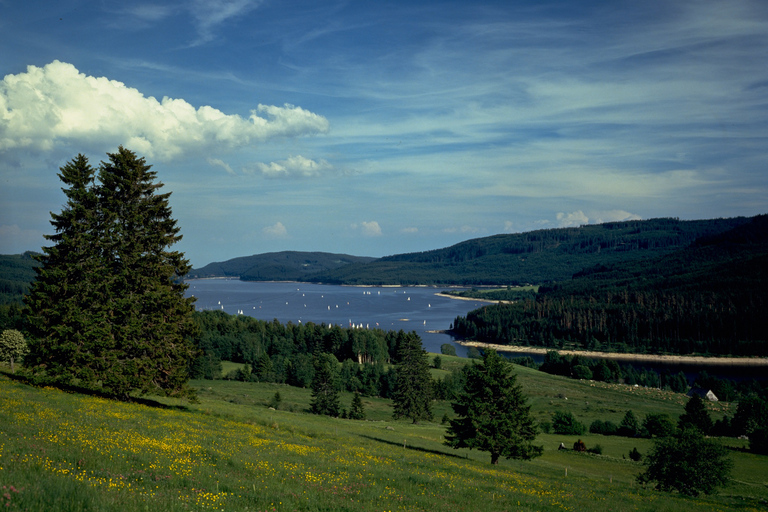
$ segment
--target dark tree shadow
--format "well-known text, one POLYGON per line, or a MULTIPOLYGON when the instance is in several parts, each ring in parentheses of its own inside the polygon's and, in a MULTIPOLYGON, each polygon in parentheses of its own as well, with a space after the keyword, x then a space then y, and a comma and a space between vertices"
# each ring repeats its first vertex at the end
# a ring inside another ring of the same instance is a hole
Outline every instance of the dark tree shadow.
POLYGON ((38 382, 26 375, 17 373, 11 373, 4 370, 0 370, 0 374, 10 379, 36 388, 47 387, 51 387, 67 393, 79 394, 128 403, 133 403, 160 409, 175 410, 190 412, 192 411, 185 405, 170 405, 162 403, 150 398, 130 396, 126 398, 101 391, 67 384, 51 382, 38 382))
MULTIPOLYGON (((405 449, 421 452, 434 454, 449 457, 464 459, 468 459, 468 456, 463 456, 453 453, 409 445, 406 443, 405 449)), ((359 434, 359 436, 370 440, 394 446, 403 447, 402 443, 362 434, 359 434)))

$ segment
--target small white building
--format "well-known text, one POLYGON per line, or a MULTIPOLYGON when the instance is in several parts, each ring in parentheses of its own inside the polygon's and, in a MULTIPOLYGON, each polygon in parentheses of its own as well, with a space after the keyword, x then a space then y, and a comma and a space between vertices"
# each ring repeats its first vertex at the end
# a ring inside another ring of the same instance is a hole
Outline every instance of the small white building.
POLYGON ((716 395, 710 390, 698 387, 692 387, 687 394, 689 396, 697 395, 706 400, 713 402, 717 402, 719 401, 716 395))

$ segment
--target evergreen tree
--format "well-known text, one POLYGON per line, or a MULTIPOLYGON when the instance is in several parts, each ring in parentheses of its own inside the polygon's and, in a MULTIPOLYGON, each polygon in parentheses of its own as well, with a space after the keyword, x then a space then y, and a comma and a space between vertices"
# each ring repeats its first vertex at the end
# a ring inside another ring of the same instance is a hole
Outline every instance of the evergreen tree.
POLYGON ((350 409, 348 416, 349 419, 358 420, 364 420, 366 416, 365 413, 364 408, 360 394, 356 392, 353 397, 350 409))
POLYGON ((393 416, 395 420, 404 417, 411 418, 414 424, 421 420, 432 420, 431 406, 432 396, 432 381, 427 353, 423 348, 420 337, 414 332, 405 336, 399 348, 398 358, 399 362, 396 368, 396 379, 395 390, 392 397, 393 403, 393 416))
POLYGON ((619 425, 618 433, 622 436, 629 437, 634 437, 639 434, 640 427, 639 422, 632 410, 628 410, 619 425))
POLYGON ((27 303, 33 340, 30 360, 41 377, 103 390, 125 399, 133 390, 144 394, 151 391, 178 396, 189 395, 188 367, 197 354, 190 337, 196 332, 191 299, 183 297, 186 286, 178 279, 192 268, 181 252, 168 249, 181 238, 168 202, 170 193, 159 194, 162 183, 155 183, 156 174, 144 160, 121 146, 116 154, 108 154, 108 161, 101 163, 98 175, 99 184, 94 183, 94 172, 82 154, 61 170, 60 179, 70 187, 63 189, 69 201, 60 215, 52 214, 56 234, 48 237, 56 245, 46 249, 27 303))
POLYGON ((56 382, 75 383, 85 386, 95 386, 103 380, 111 365, 106 361, 110 335, 109 321, 101 302, 106 282, 104 261, 102 253, 94 169, 83 155, 79 155, 60 169, 59 177, 64 185, 66 204, 60 214, 51 213, 54 234, 44 236, 55 245, 43 248, 43 253, 37 257, 41 265, 35 269, 37 276, 25 298, 27 327, 30 334, 28 363, 38 377, 56 382))
POLYGON ((338 372, 338 361, 332 354, 324 353, 316 354, 313 362, 314 368, 314 374, 311 386, 312 391, 311 396, 310 411, 315 414, 329 415, 334 417, 339 416, 340 407, 339 400, 338 380, 337 376, 338 372))
POLYGON ((678 428, 683 429, 689 426, 696 428, 704 434, 708 434, 712 428, 713 424, 702 398, 698 395, 694 394, 689 400, 685 407, 685 413, 679 417, 678 428))
POLYGON ((510 374, 510 365, 506 362, 492 349, 485 353, 482 364, 466 367, 466 383, 464 391, 459 394, 451 406, 458 417, 449 421, 446 437, 446 444, 454 448, 474 448, 491 453, 491 464, 497 464, 500 457, 520 459, 529 459, 542 455, 543 447, 531 444, 536 436, 536 428, 524 395, 519 385, 516 384, 516 374, 510 374))

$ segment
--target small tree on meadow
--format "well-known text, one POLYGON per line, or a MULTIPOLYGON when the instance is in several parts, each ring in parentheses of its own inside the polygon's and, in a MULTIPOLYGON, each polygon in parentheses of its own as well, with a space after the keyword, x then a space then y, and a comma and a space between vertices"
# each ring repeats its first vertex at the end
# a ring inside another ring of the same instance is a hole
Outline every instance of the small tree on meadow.
POLYGON ((632 410, 628 410, 619 425, 618 434, 622 436, 629 437, 635 437, 639 432, 640 428, 639 423, 635 415, 632 410))
POLYGON ((691 496, 697 496, 701 493, 712 494, 720 487, 725 485, 729 482, 732 465, 727 449, 714 440, 706 439, 700 429, 688 427, 671 436, 655 439, 653 448, 646 458, 647 470, 637 477, 641 484, 654 483, 656 488, 663 491, 676 491, 691 496))
POLYGON ((516 375, 510 373, 511 365, 493 350, 488 350, 483 356, 483 363, 466 367, 466 383, 465 388, 451 405, 458 417, 449 421, 445 444, 454 448, 467 448, 490 452, 492 464, 497 464, 500 457, 519 459, 531 459, 542 454, 543 448, 532 444, 536 437, 537 429, 534 421, 530 414, 530 408, 520 386, 516 384, 516 375))
POLYGON ((348 416, 349 419, 358 420, 364 420, 366 417, 362 400, 361 395, 357 392, 355 392, 351 404, 350 410, 348 416))
POLYGON ((552 430, 555 434, 576 435, 580 435, 584 433, 586 429, 585 425, 578 421, 571 412, 556 411, 552 417, 552 430))
POLYGON ((15 373, 14 363, 21 361, 28 352, 28 348, 27 343, 22 333, 14 329, 10 329, 3 331, 0 335, 0 361, 5 361, 10 362, 11 372, 15 373))

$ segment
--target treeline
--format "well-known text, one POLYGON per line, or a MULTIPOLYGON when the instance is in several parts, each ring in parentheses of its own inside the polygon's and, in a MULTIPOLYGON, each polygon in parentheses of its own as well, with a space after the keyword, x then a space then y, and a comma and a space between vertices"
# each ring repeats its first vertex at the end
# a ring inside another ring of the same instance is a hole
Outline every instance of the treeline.
POLYGON ((768 337, 768 326, 763 313, 768 305, 768 216, 759 216, 728 233, 703 238, 688 248, 657 259, 610 266, 600 265, 575 274, 571 280, 540 288, 537 297, 516 304, 487 306, 455 320, 453 328, 456 333, 467 338, 494 343, 594 350, 662 354, 763 355, 768 337))
MULTIPOLYGON (((209 379, 225 377, 238 380, 283 383, 299 387, 310 387, 315 371, 313 363, 316 354, 327 354, 340 365, 339 381, 344 390, 368 396, 391 397, 395 387, 395 373, 391 365, 398 364, 402 346, 412 342, 421 343, 420 337, 414 332, 346 328, 310 323, 298 324, 259 320, 243 315, 230 315, 220 311, 195 312, 195 319, 200 328, 198 345, 202 354, 191 364, 191 377, 209 379), (244 363, 245 367, 228 376, 221 376, 221 361, 244 363)), ((461 378, 450 375, 445 379, 434 382, 431 392, 438 399, 448 399, 460 384, 461 378)))

